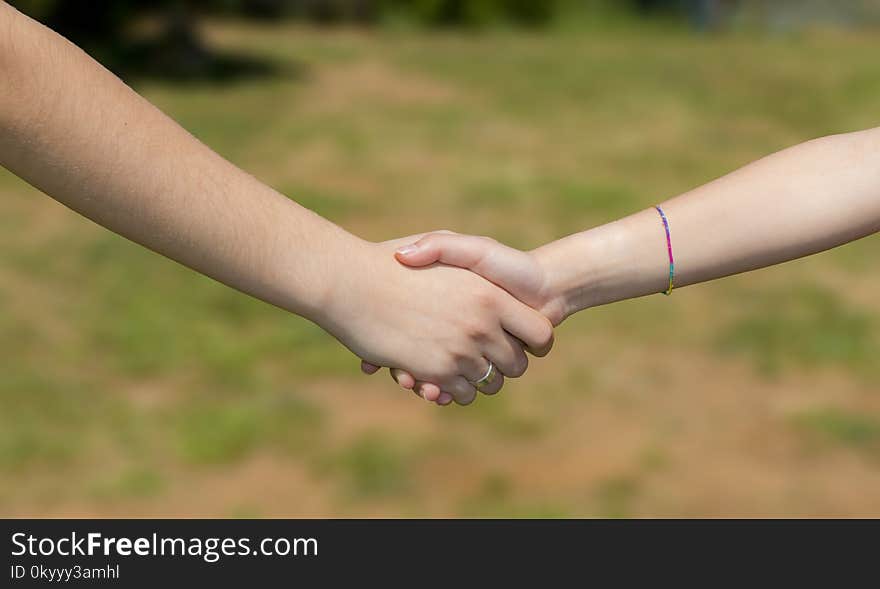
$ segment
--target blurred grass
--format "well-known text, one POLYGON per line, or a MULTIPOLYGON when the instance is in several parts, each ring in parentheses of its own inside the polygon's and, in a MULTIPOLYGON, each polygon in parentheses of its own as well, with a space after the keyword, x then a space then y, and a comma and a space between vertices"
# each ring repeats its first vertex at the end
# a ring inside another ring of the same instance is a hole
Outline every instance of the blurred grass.
POLYGON ((639 491, 639 484, 637 480, 631 477, 615 477, 602 482, 598 487, 597 492, 599 503, 599 514, 605 517, 618 518, 631 517, 631 506, 639 491))
MULTIPOLYGON (((592 310, 561 327, 555 353, 500 395, 464 410, 439 410, 395 389, 386 377, 362 378, 351 355, 313 325, 223 287, 85 222, 1 172, 3 212, 0 221, 0 507, 2 514, 94 514, 421 515, 509 516, 880 513, 880 498, 852 497, 848 489, 880 484, 877 462, 851 464, 846 457, 876 446, 877 380, 880 243, 874 238, 803 262, 658 297, 592 310), (842 448, 842 455, 802 455, 803 444, 842 448), (852 408, 796 411, 792 428, 788 406, 852 408), (803 495, 804 480, 819 486, 821 495, 803 495)), ((571 28, 548 35, 500 30, 480 34, 338 31, 212 23, 206 33, 218 47, 266 56, 298 74, 219 85, 143 83, 138 89, 214 149, 299 202, 371 240, 441 228, 492 235, 524 248, 630 213, 775 150, 815 136, 877 125, 880 87, 875 34, 824 31, 781 37, 740 34, 695 37, 682 30, 621 24, 611 32, 571 28)))
POLYGON ((790 284, 776 291, 765 291, 746 297, 749 309, 746 316, 736 321, 721 334, 722 348, 748 354, 760 370, 768 374, 776 374, 785 366, 793 366, 802 370, 827 364, 843 364, 857 370, 862 370, 876 379, 877 359, 880 353, 871 314, 847 304, 833 291, 813 285, 790 284))
POLYGON ((226 401, 212 397, 192 402, 191 406, 175 413, 172 419, 176 433, 178 450, 183 459, 194 464, 220 464, 241 460, 257 449, 272 445, 291 453, 298 453, 308 448, 314 438, 319 437, 322 414, 318 409, 308 402, 290 395, 259 398, 238 398, 226 401))
POLYGON ((561 518, 572 517, 571 513, 565 508, 552 502, 533 499, 519 499, 515 497, 515 484, 501 473, 492 473, 487 476, 476 493, 472 496, 465 498, 460 513, 465 517, 475 517, 536 518, 561 518))
POLYGON ((842 446, 870 453, 876 456, 880 455, 880 418, 835 408, 822 408, 803 412, 795 416, 793 421, 798 428, 805 433, 833 443, 842 446))
POLYGON ((411 489, 411 453, 405 452, 403 448, 386 434, 375 432, 367 432, 325 460, 324 468, 332 474, 341 477, 344 497, 351 499, 368 499, 380 496, 395 496, 411 489))

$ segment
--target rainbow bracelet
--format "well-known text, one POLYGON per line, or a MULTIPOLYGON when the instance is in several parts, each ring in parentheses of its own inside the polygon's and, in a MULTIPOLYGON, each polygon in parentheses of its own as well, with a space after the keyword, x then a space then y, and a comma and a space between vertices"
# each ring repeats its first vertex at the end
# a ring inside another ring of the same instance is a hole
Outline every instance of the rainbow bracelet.
POLYGON ((668 289, 662 294, 668 296, 672 293, 674 286, 675 266, 672 246, 670 228, 668 220, 664 212, 660 206, 656 204, 655 208, 661 217, 665 231, 666 236, 669 264, 669 280, 668 289))

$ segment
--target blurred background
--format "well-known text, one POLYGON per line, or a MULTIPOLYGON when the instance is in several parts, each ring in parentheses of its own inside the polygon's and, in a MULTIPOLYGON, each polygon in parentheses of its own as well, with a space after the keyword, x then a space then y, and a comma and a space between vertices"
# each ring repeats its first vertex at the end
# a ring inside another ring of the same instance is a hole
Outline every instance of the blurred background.
MULTIPOLYGON (((677 516, 880 515, 880 240, 876 237, 785 266, 584 312, 559 327, 555 352, 498 395, 466 408, 436 408, 397 388, 385 373, 367 379, 349 353, 315 326, 213 282, 92 225, 0 169, 0 516, 677 516)), ((717 177, 763 155, 814 137, 880 125, 880 1, 341 0, 91 1, 19 0, 12 4, 72 38, 216 151, 284 193, 365 238, 379 240, 439 228, 489 234, 524 249, 617 218, 717 177)))

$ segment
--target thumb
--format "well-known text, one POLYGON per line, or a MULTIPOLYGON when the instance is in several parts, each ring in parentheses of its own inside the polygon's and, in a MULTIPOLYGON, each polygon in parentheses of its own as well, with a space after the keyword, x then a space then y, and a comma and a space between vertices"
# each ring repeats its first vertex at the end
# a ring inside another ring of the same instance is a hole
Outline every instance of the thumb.
POLYGON ((413 243, 397 248, 396 257, 398 261, 407 266, 420 267, 438 262, 462 268, 474 270, 489 252, 491 241, 486 238, 448 233, 433 233, 425 236, 413 243))
POLYGON ((405 265, 415 267, 425 266, 438 262, 472 271, 507 291, 512 295, 533 308, 540 308, 545 304, 541 292, 544 280, 542 270, 531 255, 507 246, 487 237, 464 235, 445 232, 427 234, 411 244, 399 248, 395 254, 398 261, 405 265))

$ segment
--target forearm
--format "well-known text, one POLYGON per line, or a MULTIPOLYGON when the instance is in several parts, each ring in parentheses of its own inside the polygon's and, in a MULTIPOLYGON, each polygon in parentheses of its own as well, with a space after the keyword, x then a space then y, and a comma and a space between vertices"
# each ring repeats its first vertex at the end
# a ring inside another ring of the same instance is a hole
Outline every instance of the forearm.
POLYGON ((320 308, 338 262, 347 259, 346 250, 356 246, 359 240, 265 186, 211 151, 73 45, 0 2, 0 66, 4 80, 0 92, 0 164, 56 199, 107 228, 242 291, 311 318, 320 308))
MULTIPOLYGON (((675 285, 679 287, 759 268, 816 253, 880 231, 880 130, 875 129, 811 141, 759 160, 736 172, 661 204, 670 222, 675 259, 675 285)), ((564 316, 588 307, 665 291, 669 269, 663 224, 656 210, 650 209, 615 222, 564 239, 534 251, 547 270, 548 289, 560 298, 564 316)))

